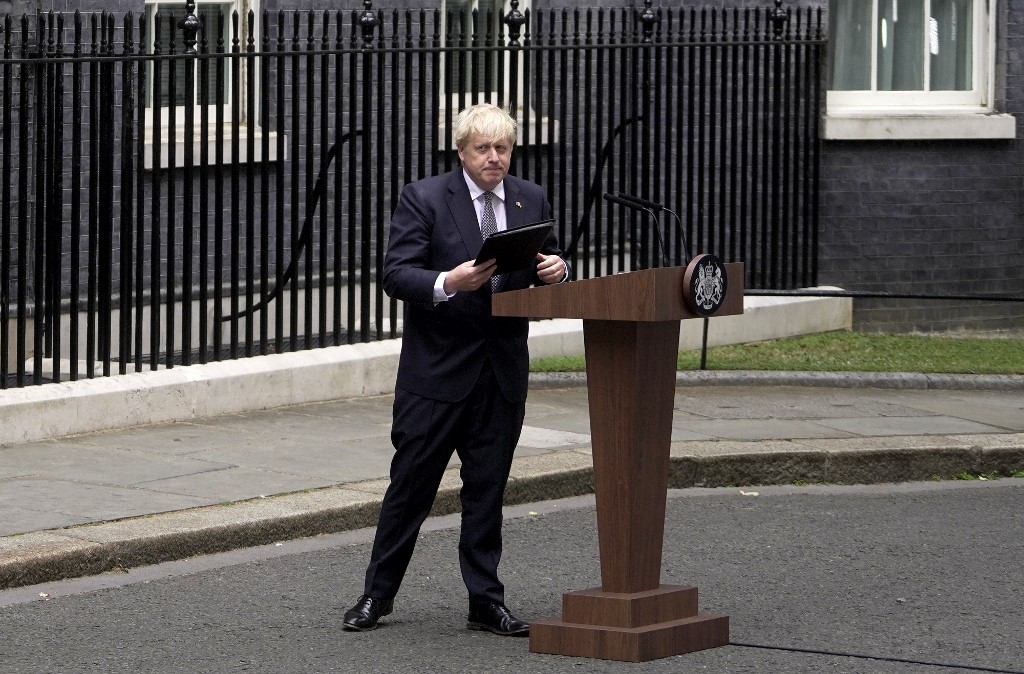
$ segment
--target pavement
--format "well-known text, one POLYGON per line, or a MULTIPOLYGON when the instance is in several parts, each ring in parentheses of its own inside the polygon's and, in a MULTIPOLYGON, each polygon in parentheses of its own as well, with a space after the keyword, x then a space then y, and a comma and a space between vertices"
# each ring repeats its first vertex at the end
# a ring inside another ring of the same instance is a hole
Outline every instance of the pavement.
MULTIPOLYGON (((389 438, 392 395, 369 395, 0 445, 0 589, 108 572, 228 550, 373 526, 386 484, 392 450, 389 438)), ((678 374, 671 448, 671 488, 804 484, 857 484, 1020 475, 1024 468, 1024 376, 720 372, 678 374)), ((589 416, 584 375, 533 375, 525 425, 506 494, 510 506, 592 493, 589 416)), ((453 460, 435 503, 435 516, 458 511, 458 466, 453 460)))

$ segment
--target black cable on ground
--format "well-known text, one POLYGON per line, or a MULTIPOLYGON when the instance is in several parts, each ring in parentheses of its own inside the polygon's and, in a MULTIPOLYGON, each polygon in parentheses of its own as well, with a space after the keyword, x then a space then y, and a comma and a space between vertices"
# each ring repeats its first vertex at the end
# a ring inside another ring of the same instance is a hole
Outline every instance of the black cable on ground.
POLYGON ((798 296, 821 297, 840 297, 882 299, 911 299, 950 300, 970 300, 993 301, 1024 302, 1024 296, 1017 296, 997 294, 945 294, 905 293, 878 291, 837 290, 821 289, 795 289, 791 290, 750 288, 743 291, 746 296, 798 296))
POLYGON ((914 659, 872 655, 867 654, 792 647, 777 646, 730 641, 729 645, 741 647, 769 650, 785 651, 789 652, 873 660, 906 664, 912 664, 936 667, 1003 674, 1024 674, 1024 670, 1013 670, 980 666, 918 660, 914 659))

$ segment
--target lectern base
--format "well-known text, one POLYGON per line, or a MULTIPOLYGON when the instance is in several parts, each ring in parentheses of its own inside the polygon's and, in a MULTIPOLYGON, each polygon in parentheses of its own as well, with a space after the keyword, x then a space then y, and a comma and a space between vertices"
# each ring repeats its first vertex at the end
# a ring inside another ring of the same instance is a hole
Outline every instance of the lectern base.
POLYGON ((697 591, 696 587, 662 586, 655 590, 635 593, 609 593, 596 589, 563 594, 563 618, 531 622, 530 652, 637 662, 650 660, 727 645, 729 641, 729 620, 727 615, 697 613, 697 591))

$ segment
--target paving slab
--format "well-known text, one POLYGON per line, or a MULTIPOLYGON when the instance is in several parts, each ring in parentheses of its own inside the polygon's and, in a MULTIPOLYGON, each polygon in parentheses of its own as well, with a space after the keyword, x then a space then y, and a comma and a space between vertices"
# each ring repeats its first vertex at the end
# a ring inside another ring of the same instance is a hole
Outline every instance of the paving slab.
POLYGON ((336 482, 328 478, 316 478, 271 471, 239 467, 230 467, 224 469, 193 475, 151 481, 137 484, 138 487, 157 492, 178 494, 220 501, 233 501, 253 498, 253 490, 259 491, 261 496, 299 491, 306 489, 331 486, 336 482))
POLYGON ((925 435, 983 433, 996 433, 1005 432, 1006 428, 982 424, 970 420, 947 416, 883 416, 821 419, 816 421, 816 424, 863 436, 870 436, 874 437, 892 435, 904 436, 909 435, 925 435))
POLYGON ((121 429, 116 432, 103 431, 84 434, 64 438, 59 442, 99 447, 120 448, 152 453, 174 455, 185 455, 205 450, 236 446, 242 437, 256 437, 256 429, 223 428, 214 423, 186 422, 180 422, 167 426, 160 426, 159 431, 155 433, 152 425, 121 429))
MULTIPOLYGON (((34 477, 1 482, 3 488, 0 497, 0 510, 6 511, 6 507, 20 507, 25 512, 34 512, 44 519, 59 515, 67 519, 64 526, 147 515, 196 507, 221 500, 158 491, 105 484, 95 484, 34 477)), ((24 527, 15 533, 53 528, 24 521, 24 527)))
POLYGON ((184 456, 167 456, 123 449, 116 447, 101 447, 71 442, 54 441, 0 449, 0 475, 17 474, 29 474, 45 478, 98 484, 121 485, 126 486, 145 481, 200 473, 225 467, 224 463, 202 459, 194 455, 184 456))

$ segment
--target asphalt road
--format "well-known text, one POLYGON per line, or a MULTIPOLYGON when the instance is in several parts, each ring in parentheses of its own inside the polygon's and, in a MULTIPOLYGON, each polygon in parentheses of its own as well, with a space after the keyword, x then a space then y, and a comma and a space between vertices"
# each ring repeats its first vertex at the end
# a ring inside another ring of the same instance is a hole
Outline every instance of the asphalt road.
MULTIPOLYGON (((784 487, 674 491, 670 493, 662 582, 699 586, 702 610, 730 615, 732 646, 639 664, 529 654, 527 642, 465 630, 465 598, 456 560, 457 520, 451 517, 429 521, 392 616, 376 631, 352 635, 339 629, 344 611, 360 592, 371 532, 367 530, 295 541, 100 576, 0 592, 0 673, 17 674, 116 672, 200 673, 253 672, 654 672, 753 672, 923 674, 1024 671, 1024 479, 981 482, 914 483, 863 487, 784 487)), ((510 608, 527 619, 557 616, 562 592, 596 586, 599 578, 594 511, 590 497, 511 508, 505 528, 506 553, 502 566, 510 608)))

